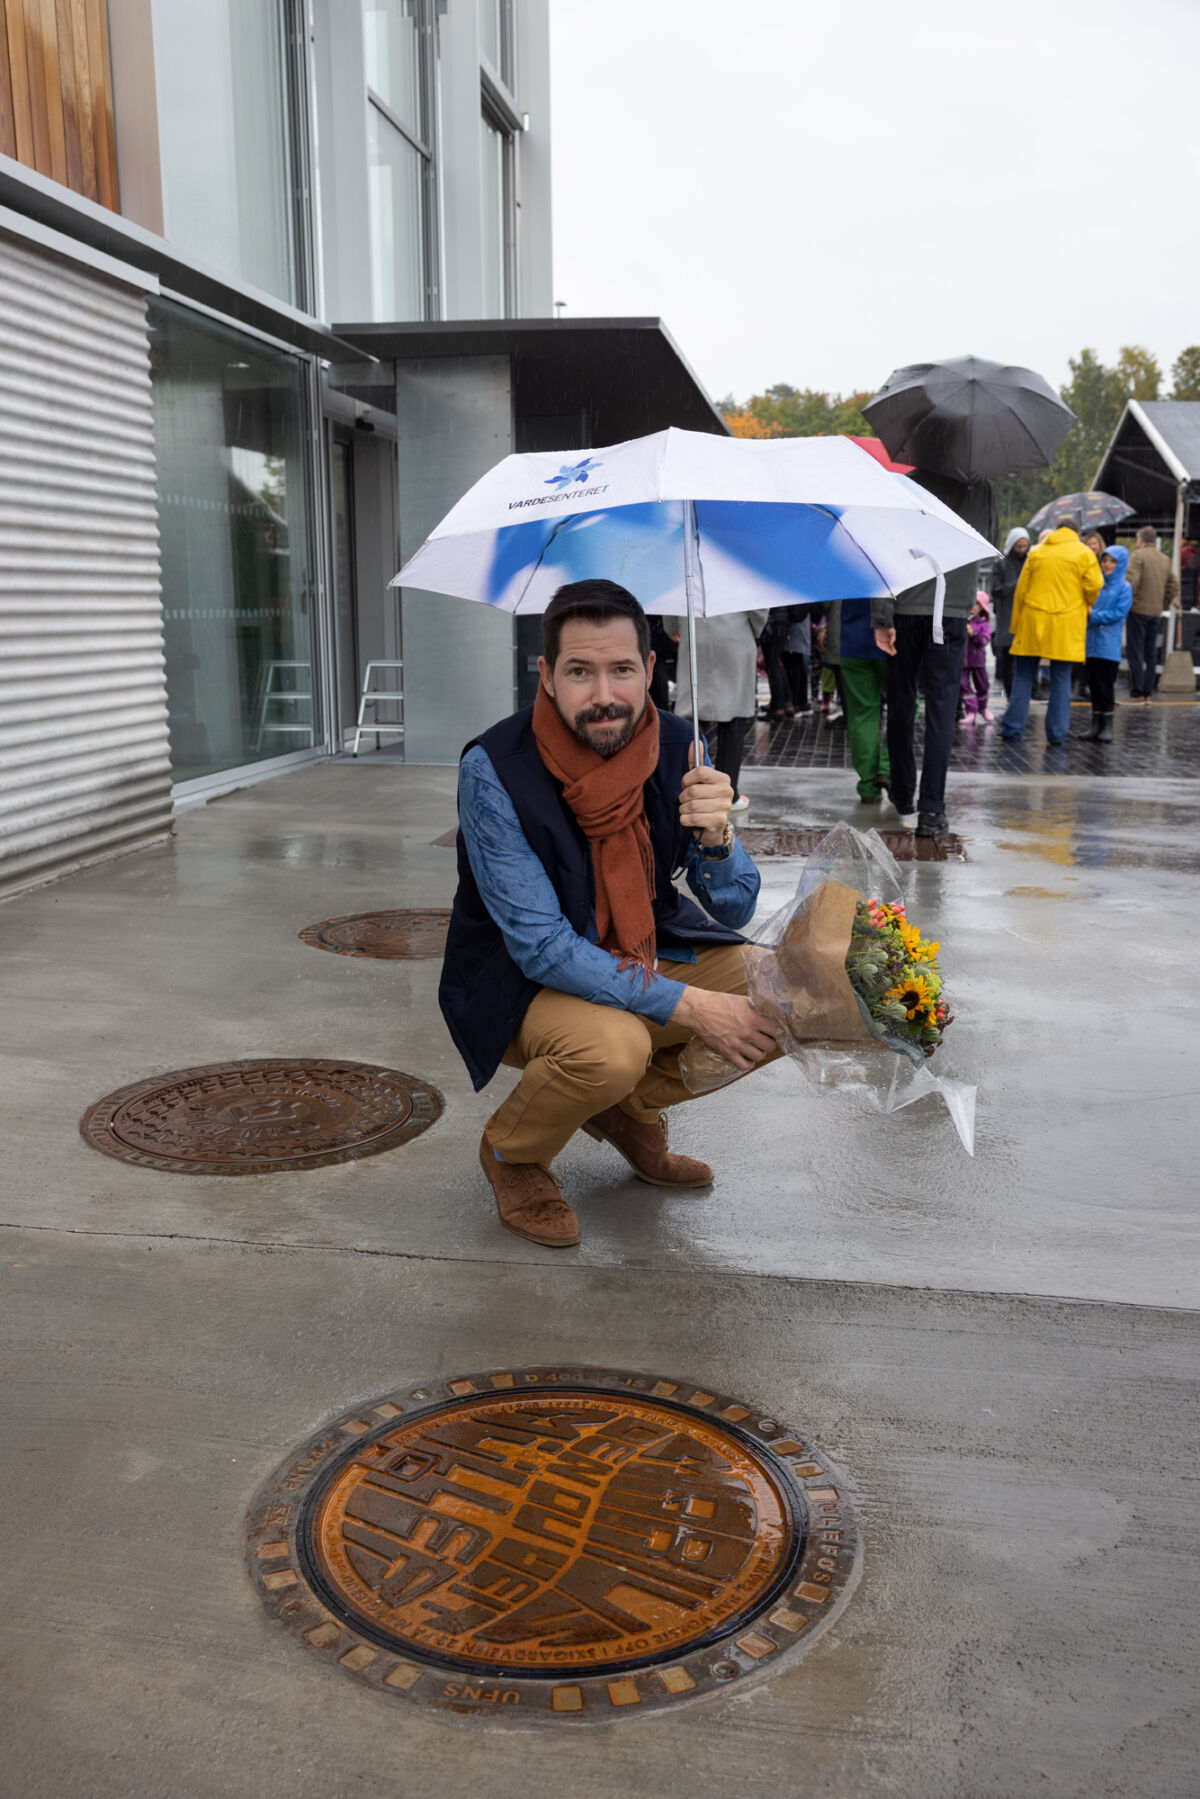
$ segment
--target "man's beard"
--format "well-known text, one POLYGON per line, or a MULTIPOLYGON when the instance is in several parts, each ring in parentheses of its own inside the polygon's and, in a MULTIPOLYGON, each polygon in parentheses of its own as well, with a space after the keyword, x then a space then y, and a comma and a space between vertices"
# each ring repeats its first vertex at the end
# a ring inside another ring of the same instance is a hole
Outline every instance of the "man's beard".
POLYGON ((573 723, 565 719, 578 741, 605 759, 609 759, 620 751, 630 740, 642 714, 634 715, 634 709, 628 705, 611 704, 605 707, 586 708, 577 715, 573 723), (597 740, 588 735, 588 726, 619 719, 625 721, 624 727, 597 740))

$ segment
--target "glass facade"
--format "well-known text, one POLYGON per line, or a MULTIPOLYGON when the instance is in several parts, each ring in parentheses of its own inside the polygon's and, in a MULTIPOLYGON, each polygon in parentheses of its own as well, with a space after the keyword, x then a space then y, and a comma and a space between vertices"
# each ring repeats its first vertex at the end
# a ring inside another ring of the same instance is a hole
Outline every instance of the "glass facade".
POLYGON ((378 320, 405 321, 423 319, 429 313, 430 274, 436 260, 433 249, 432 138, 432 33, 428 12, 430 0, 362 0, 363 40, 368 106, 368 167, 373 317, 378 320))
POLYGON ((508 313, 507 194, 506 164, 508 151, 507 135, 496 126, 485 111, 481 118, 482 256, 483 316, 491 318, 505 317, 508 313))
POLYGON ((322 741, 318 702, 317 636, 305 440, 305 363, 170 304, 155 301, 150 313, 166 665, 173 778, 177 783, 315 746, 322 741))
POLYGON ((419 320, 425 316, 424 194, 423 157, 375 106, 368 106, 369 198, 372 245, 372 301, 375 319, 390 321, 419 320))
POLYGON ((293 216, 294 181, 288 126, 283 0, 151 0, 165 235, 195 256, 290 303, 298 302, 293 216))
POLYGON ((382 100, 399 121, 421 141, 426 138, 421 72, 421 47, 415 0, 364 0, 364 52, 368 87, 382 100))

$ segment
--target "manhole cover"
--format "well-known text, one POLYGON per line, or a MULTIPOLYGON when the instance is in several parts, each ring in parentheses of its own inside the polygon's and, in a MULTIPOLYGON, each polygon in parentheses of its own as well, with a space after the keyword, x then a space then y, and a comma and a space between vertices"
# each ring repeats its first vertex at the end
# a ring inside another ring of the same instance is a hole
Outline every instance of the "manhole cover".
POLYGON ((383 1067, 335 1060, 244 1060, 208 1065, 150 1078, 118 1090, 91 1106, 80 1122, 81 1135, 91 1146, 119 1160, 164 1171, 201 1174, 248 1174, 318 1167, 356 1159, 398 1146, 423 1132, 442 1112, 442 1099, 437 1090, 413 1076, 383 1067))
MULTIPOLYGON (((752 857, 765 856, 798 857, 810 855, 828 834, 828 827, 800 828, 746 827, 738 833, 744 847, 752 857)), ((949 832, 935 838, 918 837, 914 831, 900 830, 879 830, 878 835, 897 861, 967 861, 963 839, 949 832)))
POLYGON ((247 1562, 252 1579, 269 1610, 326 1660, 379 1690, 444 1709, 532 1721, 594 1722, 641 1714, 727 1687, 809 1644, 847 1599, 858 1569, 860 1539, 843 1483, 813 1446, 745 1404, 685 1382, 590 1368, 537 1369, 471 1375, 396 1391, 331 1424, 289 1458, 256 1499, 247 1522, 247 1562))
POLYGON ((299 934, 302 941, 312 946, 345 955, 383 959, 413 959, 439 957, 444 953, 450 914, 449 909, 377 911, 331 919, 304 929, 299 934))

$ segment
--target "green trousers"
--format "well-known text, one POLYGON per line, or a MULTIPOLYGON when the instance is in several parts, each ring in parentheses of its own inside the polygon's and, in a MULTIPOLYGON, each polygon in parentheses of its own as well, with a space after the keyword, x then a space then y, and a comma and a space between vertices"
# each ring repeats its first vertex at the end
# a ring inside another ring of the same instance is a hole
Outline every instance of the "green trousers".
POLYGON ((880 737, 881 704, 887 681, 887 664, 886 660, 843 656, 841 660, 842 681, 851 759, 858 778, 857 789, 860 798, 868 799, 876 797, 881 782, 887 782, 890 776, 890 766, 886 742, 880 737))

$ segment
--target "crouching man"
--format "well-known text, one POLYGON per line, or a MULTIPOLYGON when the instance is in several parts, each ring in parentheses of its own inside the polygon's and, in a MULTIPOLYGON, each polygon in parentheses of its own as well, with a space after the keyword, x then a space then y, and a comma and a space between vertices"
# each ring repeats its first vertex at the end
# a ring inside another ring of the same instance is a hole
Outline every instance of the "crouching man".
POLYGON ((479 1155, 505 1226, 541 1244, 569 1247, 579 1240, 578 1222, 550 1168, 555 1157, 578 1129, 612 1145, 642 1179, 660 1186, 696 1187, 711 1182, 711 1168, 668 1147, 665 1111, 691 1097, 679 1073, 678 1050, 695 1035, 743 1072, 779 1053, 773 1033, 747 1002, 738 928, 754 913, 759 874, 727 822, 734 792, 726 776, 708 766, 695 768, 690 725, 656 709, 648 694, 654 663, 645 613, 631 594, 608 580, 585 580, 560 588, 544 615, 540 686, 535 703, 490 728, 466 747, 459 772, 458 879, 439 996, 443 1014, 478 1091, 503 1063, 522 1070, 522 1078, 486 1124, 479 1155), (676 891, 672 876, 681 870, 704 911, 676 891))

